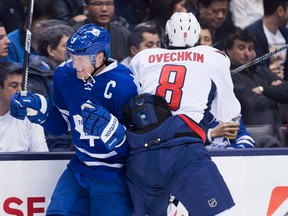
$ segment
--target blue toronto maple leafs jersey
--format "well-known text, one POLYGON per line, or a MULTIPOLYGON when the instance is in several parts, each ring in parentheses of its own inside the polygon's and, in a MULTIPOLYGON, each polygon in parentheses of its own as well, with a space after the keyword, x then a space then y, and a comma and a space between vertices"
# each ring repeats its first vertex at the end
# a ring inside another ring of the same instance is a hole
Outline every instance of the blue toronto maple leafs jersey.
POLYGON ((97 105, 101 105, 117 118, 124 126, 127 122, 123 113, 123 107, 133 96, 137 95, 137 89, 132 75, 129 69, 121 64, 120 65, 115 60, 89 82, 85 82, 77 78, 76 71, 65 64, 60 65, 56 70, 54 76, 54 101, 55 105, 50 111, 47 119, 43 125, 49 131, 59 134, 64 132, 71 127, 72 134, 75 152, 75 156, 68 165, 76 172, 86 176, 95 178, 99 177, 104 178, 112 178, 116 177, 123 167, 129 150, 127 140, 124 144, 112 151, 108 151, 99 137, 94 136, 90 136, 84 133, 81 114, 81 105, 88 100, 97 105))

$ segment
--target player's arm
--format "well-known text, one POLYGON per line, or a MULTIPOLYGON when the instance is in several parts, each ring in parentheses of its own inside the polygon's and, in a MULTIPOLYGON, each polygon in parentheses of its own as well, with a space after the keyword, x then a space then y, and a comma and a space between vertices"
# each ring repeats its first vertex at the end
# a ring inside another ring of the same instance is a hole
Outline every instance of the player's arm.
POLYGON ((67 131, 67 125, 61 114, 55 105, 51 102, 49 98, 42 95, 30 92, 26 92, 28 93, 22 96, 20 92, 13 95, 11 100, 10 107, 10 112, 12 116, 18 119, 23 120, 27 117, 29 121, 33 123, 42 125, 46 129, 55 135, 59 135, 66 131, 67 131))
POLYGON ((240 104, 234 93, 233 88, 233 84, 230 72, 230 61, 228 57, 224 54, 216 50, 211 50, 213 51, 207 54, 207 63, 206 65, 210 75, 217 89, 216 96, 213 101, 211 107, 211 113, 215 116, 218 121, 227 122, 239 114, 241 109, 240 104), (229 103, 229 106, 226 104, 229 103))

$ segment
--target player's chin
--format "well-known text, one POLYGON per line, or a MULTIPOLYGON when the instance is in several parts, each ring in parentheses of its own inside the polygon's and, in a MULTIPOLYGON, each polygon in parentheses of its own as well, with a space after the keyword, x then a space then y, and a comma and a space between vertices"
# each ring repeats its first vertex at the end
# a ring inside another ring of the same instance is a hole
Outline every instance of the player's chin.
POLYGON ((82 80, 83 79, 87 79, 88 77, 87 72, 83 71, 79 72, 78 70, 77 72, 77 78, 82 80))

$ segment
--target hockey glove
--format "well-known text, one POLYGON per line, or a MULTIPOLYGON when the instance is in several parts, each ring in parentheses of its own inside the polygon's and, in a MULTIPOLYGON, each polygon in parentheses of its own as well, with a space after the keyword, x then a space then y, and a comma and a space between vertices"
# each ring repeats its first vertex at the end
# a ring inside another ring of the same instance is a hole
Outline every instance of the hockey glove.
POLYGON ((87 102, 82 105, 82 110, 83 126, 84 132, 89 135, 98 136, 102 141, 107 149, 111 151, 118 145, 121 145, 125 139, 125 127, 117 121, 118 119, 101 106, 96 105, 89 102, 87 102))
POLYGON ((49 100, 49 99, 41 95, 32 93, 28 91, 26 96, 22 96, 21 93, 17 93, 12 96, 10 107, 10 111, 12 116, 14 117, 23 120, 26 115, 30 122, 34 123, 39 124, 43 123, 46 119, 48 115, 49 110, 52 105, 49 100))
POLYGON ((16 99, 18 95, 14 95, 11 100, 10 107, 10 114, 14 117, 21 120, 24 120, 27 115, 27 109, 25 107, 21 106, 19 101, 20 100, 16 99))

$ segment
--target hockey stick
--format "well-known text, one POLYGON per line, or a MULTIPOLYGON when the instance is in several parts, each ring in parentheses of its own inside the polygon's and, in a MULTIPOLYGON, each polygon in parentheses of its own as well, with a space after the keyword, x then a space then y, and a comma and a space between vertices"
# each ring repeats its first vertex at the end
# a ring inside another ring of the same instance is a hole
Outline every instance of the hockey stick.
POLYGON ((26 33, 25 42, 24 59, 24 63, 23 67, 24 73, 24 82, 23 89, 25 93, 27 91, 28 77, 29 63, 29 59, 31 47, 32 32, 31 34, 32 28, 32 22, 33 14, 34 0, 29 0, 28 15, 27 14, 26 27, 26 33))
MULTIPOLYGON (((24 60, 23 68, 24 72, 24 80, 23 91, 21 91, 21 95, 23 96, 27 96, 28 75, 29 71, 29 59, 31 47, 32 31, 32 22, 33 16, 34 0, 29 0, 28 12, 27 16, 26 25, 26 34, 25 41, 24 60)), ((32 116, 37 114, 37 111, 30 108, 27 108, 27 115, 32 116)))
POLYGON ((248 63, 238 67, 239 68, 236 68, 231 71, 231 75, 232 75, 246 69, 251 66, 256 64, 269 58, 273 55, 283 50, 288 48, 288 44, 287 44, 282 47, 275 49, 275 50, 265 54, 255 59, 248 63))

